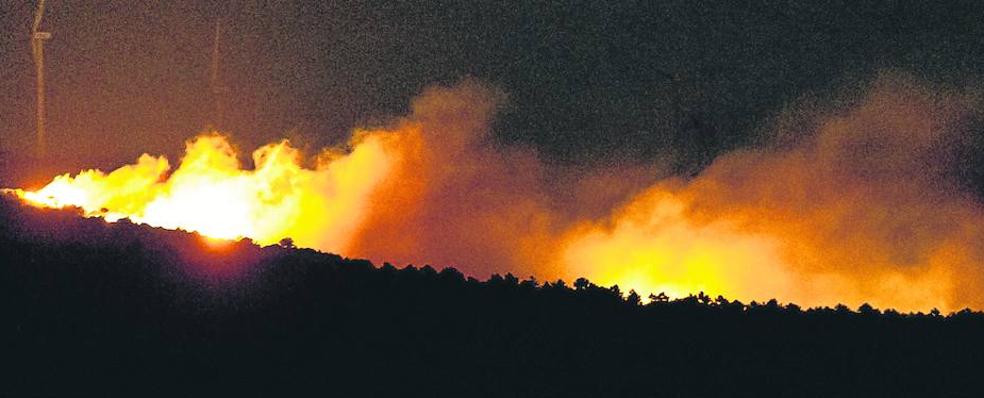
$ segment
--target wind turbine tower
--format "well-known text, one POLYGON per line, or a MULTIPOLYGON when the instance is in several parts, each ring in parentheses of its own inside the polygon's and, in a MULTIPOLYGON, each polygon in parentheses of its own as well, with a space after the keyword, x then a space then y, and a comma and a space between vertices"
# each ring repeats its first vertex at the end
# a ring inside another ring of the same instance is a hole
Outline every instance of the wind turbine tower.
POLYGON ((220 59, 221 53, 220 48, 221 24, 221 19, 217 19, 215 26, 210 77, 210 89, 213 101, 213 110, 212 119, 210 123, 210 128, 218 130, 222 123, 224 115, 224 107, 223 98, 227 93, 228 89, 224 85, 221 80, 220 73, 220 59))
POLYGON ((40 158, 44 158, 46 151, 45 126, 45 103, 44 68, 44 54, 43 47, 44 41, 51 38, 51 33, 39 31, 44 11, 45 0, 39 0, 36 11, 31 33, 31 41, 33 57, 36 67, 36 82, 37 142, 37 153, 40 158))

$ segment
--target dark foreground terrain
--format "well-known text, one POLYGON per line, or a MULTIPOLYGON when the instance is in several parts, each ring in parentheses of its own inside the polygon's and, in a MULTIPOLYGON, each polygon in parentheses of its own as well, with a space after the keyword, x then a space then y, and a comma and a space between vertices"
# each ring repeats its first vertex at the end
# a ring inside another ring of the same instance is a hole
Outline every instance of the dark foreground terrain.
POLYGON ((713 396, 982 396, 984 389, 984 316, 978 313, 904 315, 865 308, 803 309, 771 303, 750 305, 702 296, 642 305, 612 289, 598 287, 581 280, 571 286, 496 276, 482 283, 450 269, 375 267, 368 262, 286 247, 260 248, 245 241, 212 247, 196 235, 78 217, 71 211, 36 210, 3 196, 0 209, 0 395, 233 395, 410 396, 629 396, 638 397, 713 396))

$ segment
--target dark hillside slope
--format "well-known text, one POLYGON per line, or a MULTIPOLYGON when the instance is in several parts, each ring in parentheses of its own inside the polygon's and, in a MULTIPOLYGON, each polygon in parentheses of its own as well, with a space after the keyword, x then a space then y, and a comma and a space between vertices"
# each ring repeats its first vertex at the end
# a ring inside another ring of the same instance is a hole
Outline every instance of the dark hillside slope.
POLYGON ((652 396, 980 396, 984 389, 984 316, 966 311, 949 316, 885 314, 865 307, 860 313, 843 308, 803 310, 771 303, 750 305, 701 297, 643 305, 622 299, 619 292, 580 281, 574 287, 518 280, 510 275, 479 282, 450 269, 375 267, 369 262, 285 247, 260 248, 248 242, 212 246, 196 235, 78 217, 72 211, 33 210, 8 197, 0 198, 0 395, 261 395, 315 393, 325 396, 652 396))

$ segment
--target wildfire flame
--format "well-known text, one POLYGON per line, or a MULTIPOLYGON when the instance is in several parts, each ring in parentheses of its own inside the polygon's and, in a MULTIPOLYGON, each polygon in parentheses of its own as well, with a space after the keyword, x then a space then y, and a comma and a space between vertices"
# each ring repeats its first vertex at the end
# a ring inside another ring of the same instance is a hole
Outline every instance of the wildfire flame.
POLYGON ((586 277, 599 284, 617 284, 624 290, 680 296, 700 291, 743 300, 777 298, 806 305, 869 304, 906 310, 984 308, 984 250, 984 207, 948 182, 948 165, 962 144, 962 121, 976 109, 974 96, 930 89, 895 75, 877 81, 849 110, 815 111, 795 124, 796 131, 776 130, 794 140, 771 148, 737 151, 721 157, 694 179, 662 178, 650 168, 621 165, 586 171, 544 165, 533 151, 498 145, 489 137, 490 121, 503 95, 475 81, 429 89, 413 102, 412 113, 385 129, 356 132, 344 148, 324 150, 308 168, 300 152, 284 140, 254 151, 252 168, 244 168, 228 138, 212 132, 190 140, 180 165, 172 171, 166 158, 143 155, 134 163, 105 174, 95 169, 58 177, 38 191, 18 192, 28 203, 49 207, 78 206, 88 215, 114 221, 124 217, 154 226, 192 231, 215 238, 247 237, 263 245, 290 238, 299 246, 398 263, 453 265, 472 275, 511 272, 545 279, 586 277))
POLYGON ((180 166, 171 174, 168 159, 144 154, 133 164, 122 167, 107 174, 97 170, 86 170, 73 177, 67 174, 59 176, 40 190, 19 193, 21 197, 33 204, 50 207, 78 206, 89 216, 100 216, 111 222, 123 218, 157 227, 190 231, 212 238, 231 239, 247 237, 261 244, 272 244, 289 237, 299 244, 331 250, 342 250, 365 212, 366 196, 387 172, 390 158, 383 152, 380 136, 361 136, 353 141, 355 150, 342 157, 330 152, 322 153, 313 169, 302 167, 300 153, 286 141, 265 146, 253 152, 254 170, 243 169, 227 137, 212 132, 190 140, 180 166))

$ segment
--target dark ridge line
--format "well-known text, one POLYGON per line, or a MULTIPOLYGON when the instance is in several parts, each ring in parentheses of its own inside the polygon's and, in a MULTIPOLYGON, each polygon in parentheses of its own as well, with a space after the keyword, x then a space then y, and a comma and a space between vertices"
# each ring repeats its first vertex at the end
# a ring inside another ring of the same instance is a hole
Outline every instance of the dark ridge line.
MULTIPOLYGON (((250 247, 256 250, 272 250, 316 254, 326 263, 337 262, 350 265, 367 267, 378 272, 414 272, 427 276, 437 275, 471 285, 487 286, 508 286, 537 291, 563 291, 598 296, 607 296, 622 302, 630 307, 653 308, 664 306, 696 306, 711 309, 726 309, 730 311, 752 312, 760 310, 810 314, 831 313, 846 315, 880 316, 890 318, 912 318, 945 319, 974 317, 984 320, 984 311, 966 308, 944 314, 935 308, 925 313, 921 311, 900 312, 892 308, 879 309, 865 303, 854 309, 842 304, 804 308, 794 302, 782 303, 774 298, 762 303, 753 300, 747 303, 737 300, 729 300, 721 295, 711 297, 703 292, 691 293, 686 297, 670 298, 663 293, 649 294, 647 303, 634 289, 623 293, 618 285, 606 286, 597 285, 582 277, 577 279, 570 285, 562 279, 554 281, 538 281, 533 274, 522 280, 511 273, 501 274, 493 273, 484 281, 464 274, 452 266, 446 266, 437 271, 430 263, 419 267, 413 264, 407 264, 400 268, 386 261, 378 266, 368 259, 352 258, 311 248, 296 247, 290 238, 285 238, 277 244, 262 246, 245 237, 227 242, 240 249, 250 247)), ((197 240, 213 239, 192 231, 162 228, 134 222, 127 217, 111 223, 98 216, 86 216, 81 208, 71 206, 59 209, 35 207, 17 197, 14 189, 0 189, 0 206, 5 217, 14 209, 14 213, 28 213, 32 211, 52 215, 57 219, 81 222, 94 222, 109 228, 116 226, 136 231, 149 230, 162 236, 171 234, 197 240)))

